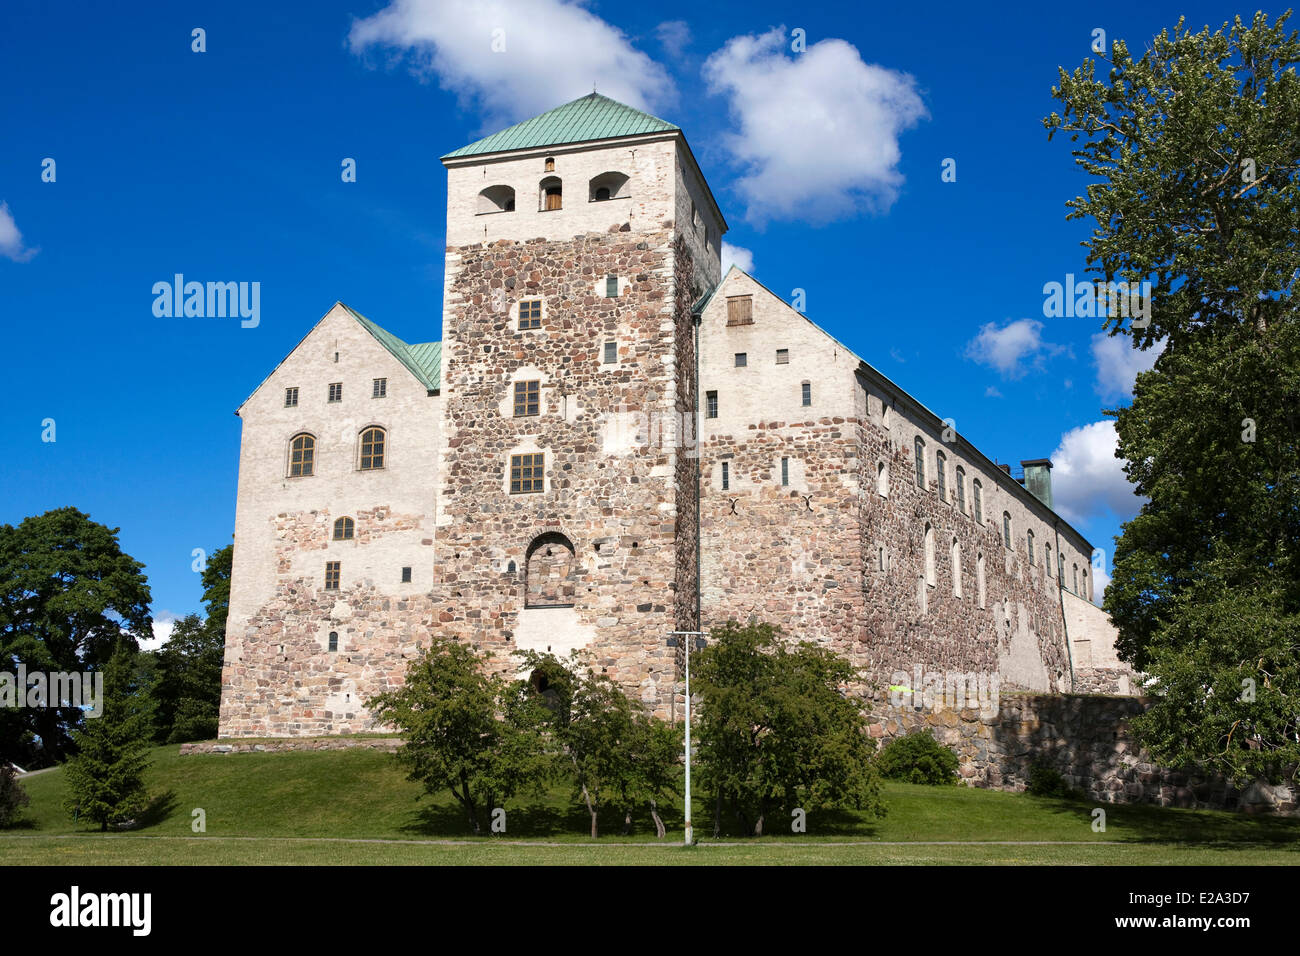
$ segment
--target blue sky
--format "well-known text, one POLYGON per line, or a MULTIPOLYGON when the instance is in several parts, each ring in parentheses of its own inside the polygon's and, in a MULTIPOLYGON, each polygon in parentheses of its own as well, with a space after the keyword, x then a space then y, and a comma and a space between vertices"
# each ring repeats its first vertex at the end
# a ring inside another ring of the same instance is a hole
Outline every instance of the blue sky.
POLYGON ((1098 28, 1138 49, 1184 12, 1193 26, 1218 25, 1237 11, 1218 5, 1038 4, 1005 7, 746 3, 393 2, 207 3, 59 4, 6 0, 0 22, 0 301, 9 352, 0 408, 0 522, 71 504, 120 531, 123 548, 146 565, 159 620, 199 609, 201 589, 191 553, 231 541, 240 436, 234 409, 333 303, 341 299, 408 341, 439 339, 446 176, 436 157, 481 135, 596 89, 681 125, 729 222, 734 256, 779 295, 805 289, 808 315, 1002 462, 1054 455, 1059 507, 1109 558, 1114 534, 1139 505, 1125 485, 1101 409, 1125 401, 1134 371, 1150 362, 1115 340, 1098 344, 1099 320, 1043 317, 1043 284, 1082 274, 1087 223, 1065 221, 1065 202, 1084 187, 1064 139, 1048 144, 1042 125, 1059 65, 1080 65, 1098 28), (202 281, 261 282, 260 321, 253 329, 231 319, 154 317, 152 285, 177 273, 202 281), (357 182, 341 181, 343 158, 356 159, 357 182), (956 182, 942 182, 942 163, 956 160, 956 182), (204 29, 206 51, 193 51, 192 29, 204 29), (54 182, 42 181, 44 159, 54 159, 54 182), (55 442, 41 440, 47 418, 55 420, 55 442))

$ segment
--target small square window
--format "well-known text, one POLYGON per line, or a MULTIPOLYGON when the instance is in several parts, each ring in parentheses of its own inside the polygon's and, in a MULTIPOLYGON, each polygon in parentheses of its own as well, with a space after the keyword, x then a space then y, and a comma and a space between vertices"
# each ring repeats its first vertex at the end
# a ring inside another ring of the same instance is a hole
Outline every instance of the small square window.
POLYGON ((806 382, 802 384, 802 406, 811 406, 811 384, 806 382))
POLYGON ((753 324, 752 311, 752 295, 727 297, 727 308, 728 312, 727 325, 732 326, 753 324))
POLYGON ((299 389, 295 387, 285 389, 285 407, 296 407, 298 404, 298 397, 299 389))
POLYGON ((706 418, 718 418, 718 393, 715 391, 708 391, 706 394, 706 418))
POLYGON ((524 493, 544 492, 544 455, 540 453, 511 456, 510 481, 510 490, 511 494, 524 493))
POLYGON ((734 360, 735 367, 747 367, 747 353, 735 353, 734 360))
POLYGON ((725 461, 721 463, 721 482, 722 490, 729 490, 729 463, 725 461))
POLYGON ((386 378, 377 378, 373 380, 373 385, 372 398, 381 398, 386 397, 386 378))
POLYGON ((340 582, 341 562, 337 561, 326 562, 325 585, 325 589, 330 590, 339 590, 340 582))
POLYGON ((606 280, 605 293, 605 297, 618 297, 619 293, 618 286, 618 277, 615 275, 607 275, 606 280))
POLYGON ((331 403, 341 402, 342 396, 342 383, 331 383, 329 386, 329 396, 328 401, 331 403))
POLYGON ((410 583, 412 579, 412 568, 408 566, 409 567, 403 567, 401 573, 401 583, 410 583))
POLYGON ((776 352, 776 364, 789 364, 789 349, 778 349, 776 352))
POLYGON ((605 342, 604 347, 603 360, 604 364, 613 364, 617 363, 617 342, 605 342))
POLYGON ((522 417, 535 416, 539 414, 539 395, 540 381, 532 381, 516 382, 514 388, 514 417, 522 417))
POLYGON ((541 327, 542 303, 540 299, 522 300, 519 307, 519 330, 537 329, 541 327))

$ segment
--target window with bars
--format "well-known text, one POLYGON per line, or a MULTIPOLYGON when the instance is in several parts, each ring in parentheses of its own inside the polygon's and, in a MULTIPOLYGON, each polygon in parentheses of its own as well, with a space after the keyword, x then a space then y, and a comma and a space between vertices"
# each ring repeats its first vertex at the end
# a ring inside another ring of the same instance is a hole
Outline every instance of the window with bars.
POLYGON ((341 402, 343 389, 342 383, 331 383, 328 387, 328 401, 331 403, 341 402))
POLYGON ((789 461, 788 457, 782 457, 781 462, 781 482, 782 486, 789 486, 789 461))
POLYGON ((375 427, 366 429, 361 436, 361 445, 360 470, 374 470, 383 468, 384 462, 386 433, 382 428, 375 427))
POLYGON ((381 398, 386 397, 386 390, 387 378, 377 378, 373 380, 372 398, 381 398))
POLYGON ((349 540, 354 538, 354 520, 349 517, 341 517, 335 521, 333 528, 333 536, 334 540, 349 540))
POLYGON ((298 404, 299 389, 295 387, 285 389, 285 398, 284 407, 296 407, 298 404))
POLYGON ((942 451, 936 451, 936 469, 938 488, 938 494, 940 501, 947 501, 946 476, 946 457, 942 451))
POLYGON ((1027 530, 1027 545, 1028 563, 1033 566, 1035 562, 1034 555, 1034 534, 1032 530, 1027 530))
POLYGON ((735 367, 747 367, 747 353, 734 353, 734 363, 735 367))
POLYGON ((412 580, 412 568, 408 566, 401 568, 401 583, 410 583, 412 580))
POLYGON ((618 286, 618 279, 617 275, 607 275, 605 282, 605 297, 618 297, 619 293, 618 286))
POLYGON ((514 384, 514 417, 522 417, 535 416, 539 414, 540 381, 521 381, 514 384))
POLYGON ((789 364, 789 349, 778 349, 776 352, 776 364, 789 364))
POLYGON ((289 476, 294 477, 310 476, 313 474, 315 438, 307 434, 300 434, 291 439, 291 451, 289 476))
POLYGON ((604 342, 603 359, 604 364, 617 364, 617 342, 604 342))
POLYGON ((714 419, 718 417, 718 395, 717 391, 708 391, 706 394, 706 418, 714 419))
POLYGON ((977 524, 982 526, 983 522, 982 503, 982 484, 977 478, 973 483, 973 495, 974 517, 977 524))
POLYGON ((725 461, 721 463, 721 484, 722 490, 729 490, 729 463, 725 461))
POLYGON ((803 382, 801 388, 801 397, 802 405, 806 407, 811 405, 811 382, 803 382))
POLYGON ((753 324, 752 309, 752 296, 748 295, 727 297, 727 326, 735 326, 753 324))
POLYGON ((510 483, 511 494, 543 492, 544 488, 544 453, 534 453, 511 456, 510 483))
POLYGON ((1003 528, 1004 546, 1010 551, 1012 547, 1011 536, 1011 521, 1009 513, 1004 511, 1003 520, 1003 528))
POLYGON ((328 652, 337 652, 339 640, 338 633, 334 631, 330 631, 328 638, 328 652))
POLYGON ((539 329, 541 325, 542 311, 542 303, 540 299, 521 300, 519 307, 519 330, 539 329))
POLYGON ((341 561, 331 561, 326 563, 325 580, 325 589, 330 590, 335 590, 339 589, 341 572, 341 561))
POLYGON ((918 436, 914 441, 915 473, 916 484, 918 488, 925 489, 925 475, 924 444, 923 440, 918 436))

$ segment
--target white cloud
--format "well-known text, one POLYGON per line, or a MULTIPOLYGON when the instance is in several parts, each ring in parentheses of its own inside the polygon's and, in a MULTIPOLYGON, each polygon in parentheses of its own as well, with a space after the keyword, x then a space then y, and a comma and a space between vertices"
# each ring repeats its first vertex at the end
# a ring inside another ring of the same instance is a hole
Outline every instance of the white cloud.
POLYGON ((692 34, 688 23, 684 20, 673 20, 660 23, 655 29, 656 37, 664 50, 669 56, 675 59, 681 59, 685 54, 685 49, 691 42, 692 34))
POLYGON ((1112 578, 1103 565, 1094 562, 1091 567, 1091 572, 1093 579, 1093 593, 1094 603, 1101 607, 1104 597, 1105 590, 1111 582, 1112 578))
POLYGON ((1001 392, 994 386, 990 385, 985 389, 985 396, 992 398, 1002 398, 1003 396, 1001 392))
POLYGON ((407 59, 418 76, 435 76, 442 87, 456 94, 464 106, 475 106, 484 112, 485 129, 514 122, 542 112, 591 92, 594 83, 598 92, 637 108, 652 110, 675 101, 676 90, 664 67, 633 47, 623 32, 571 0, 395 0, 374 15, 354 21, 348 37, 349 48, 357 55, 375 49, 389 50, 395 63, 407 59))
POLYGON ((181 616, 167 610, 163 610, 152 615, 152 637, 138 642, 141 650, 150 651, 157 650, 167 643, 170 638, 176 622, 181 616))
POLYGON ((1044 358, 1065 351, 1065 347, 1043 341, 1041 334, 1044 323, 1031 319, 1019 319, 999 329, 996 323, 985 323, 975 338, 966 345, 966 356, 976 362, 995 368, 1004 378, 1020 379, 1030 368, 1041 369, 1044 358))
POLYGON ((753 254, 751 250, 729 243, 724 240, 721 249, 721 272, 724 277, 733 264, 743 271, 752 275, 754 266, 753 254))
POLYGON ((38 250, 24 246, 22 236, 6 203, 0 201, 0 255, 17 262, 24 262, 32 258, 38 250))
POLYGON ((1071 524, 1078 525, 1089 518, 1113 516, 1124 522, 1136 514, 1144 499, 1137 496, 1123 471, 1123 461, 1115 456, 1117 437, 1114 422, 1108 419, 1075 428, 1065 433, 1052 456, 1052 494, 1054 509, 1071 524))
POLYGON ((711 92, 726 94, 738 130, 722 140, 744 171, 735 187, 748 205, 748 218, 759 223, 776 218, 821 223, 890 208, 901 186, 899 134, 928 115, 910 75, 863 62, 856 47, 841 39, 823 39, 797 54, 787 53, 789 36, 783 26, 763 34, 734 37, 705 61, 704 75, 711 92))
POLYGON ((1096 333, 1091 338, 1091 350, 1097 370, 1096 392, 1105 400, 1116 396, 1131 397, 1137 374, 1152 368, 1157 358, 1164 350, 1165 342, 1161 340, 1145 351, 1135 349, 1129 336, 1112 336, 1105 333, 1096 333))

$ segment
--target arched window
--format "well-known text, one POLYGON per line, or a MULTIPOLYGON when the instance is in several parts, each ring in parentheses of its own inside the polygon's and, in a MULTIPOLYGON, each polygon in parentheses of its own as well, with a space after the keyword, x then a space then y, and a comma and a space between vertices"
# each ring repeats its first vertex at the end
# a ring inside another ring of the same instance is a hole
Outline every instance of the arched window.
POLYGON ((981 609, 986 607, 986 588, 985 565, 985 556, 981 553, 977 553, 977 581, 978 605, 981 609))
POLYGON ((925 482, 924 442, 918 435, 914 442, 916 481, 917 487, 924 490, 925 482))
POLYGON ((1009 551, 1012 547, 1011 538, 1011 521, 1009 513, 1004 511, 1003 520, 1003 527, 1004 545, 1009 551))
POLYGON ((544 161, 544 171, 550 172, 555 170, 555 161, 554 157, 546 157, 544 161))
POLYGON ((515 192, 512 187, 504 185, 495 185, 483 189, 478 196, 476 211, 477 215, 515 211, 515 192))
POLYGON ((1053 574, 1051 556, 1052 558, 1052 550, 1050 544, 1045 544, 1044 548, 1045 558, 1044 563, 1046 576, 1050 578, 1053 574))
POLYGON ((363 431, 361 435, 360 470, 375 470, 384 468, 385 443, 386 435, 384 429, 377 427, 371 427, 363 431))
POLYGON ((888 497, 889 491, 889 471, 888 464, 882 461, 878 463, 877 482, 877 492, 882 497, 888 497))
POLYGON ((589 198, 592 202, 626 198, 629 194, 628 189, 629 177, 624 174, 612 171, 603 173, 591 179, 589 183, 589 198))
POLYGON ((951 541, 950 554, 952 574, 952 592, 954 597, 960 598, 962 594, 961 548, 957 537, 953 536, 951 541))
POLYGON ((352 518, 348 517, 340 517, 334 522, 333 529, 333 540, 351 540, 354 536, 354 522, 352 518))
POLYGON ((1057 564, 1058 578, 1062 587, 1064 586, 1064 567, 1063 552, 1058 551, 1057 559, 1058 558, 1057 564))
POLYGON ((962 514, 966 514, 966 500, 964 487, 965 483, 965 474, 964 470, 961 466, 957 466, 955 473, 955 493, 958 509, 962 514))
POLYGON ((928 586, 935 587, 935 553, 934 530, 927 522, 924 533, 924 562, 925 582, 928 586))
POLYGON ((561 210, 562 206, 562 181, 557 177, 547 177, 540 182, 540 190, 539 211, 561 210))
POLYGON ((940 501, 946 501, 946 457, 942 451, 936 451, 936 468, 938 487, 938 494, 940 501))
POLYGON ((328 638, 328 652, 337 652, 338 648, 338 633, 334 631, 330 631, 328 638))
POLYGON ((973 495, 974 519, 977 524, 982 526, 983 522, 982 501, 982 486, 980 481, 977 479, 973 481, 973 495))
POLYGON ((525 590, 525 607, 565 607, 573 605, 576 591, 576 574, 577 570, 574 547, 567 537, 554 531, 537 536, 526 551, 525 590))
POLYGON ((1081 587, 1080 596, 1090 599, 1088 591, 1087 567, 1086 566, 1080 571, 1081 583, 1081 587))
POLYGON ((1077 564, 1074 564, 1072 570, 1072 587, 1071 589, 1073 593, 1078 594, 1078 568, 1077 564))
POLYGON ((1030 565, 1034 565, 1034 534, 1032 530, 1027 530, 1027 546, 1028 560, 1030 565))
POLYGON ((289 477, 312 476, 314 467, 314 460, 315 438, 309 434, 303 433, 292 437, 290 447, 290 462, 289 477))

